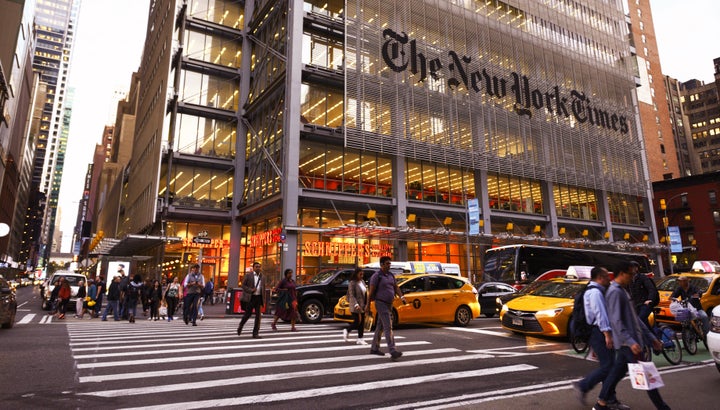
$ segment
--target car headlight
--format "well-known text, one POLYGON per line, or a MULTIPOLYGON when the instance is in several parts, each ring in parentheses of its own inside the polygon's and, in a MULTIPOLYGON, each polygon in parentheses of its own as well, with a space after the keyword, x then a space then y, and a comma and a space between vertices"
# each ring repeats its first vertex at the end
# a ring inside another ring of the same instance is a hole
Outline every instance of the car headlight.
POLYGON ((501 312, 507 312, 509 309, 507 305, 502 305, 501 312))
POLYGON ((550 318, 558 316, 563 310, 563 308, 554 308, 556 309, 543 310, 536 312, 535 316, 538 317, 548 317, 550 318))
POLYGON ((720 333, 720 316, 715 316, 714 314, 711 318, 710 323, 710 331, 716 333, 720 333))
POLYGON ((503 305, 503 304, 500 298, 498 296, 496 299, 496 304, 503 305))

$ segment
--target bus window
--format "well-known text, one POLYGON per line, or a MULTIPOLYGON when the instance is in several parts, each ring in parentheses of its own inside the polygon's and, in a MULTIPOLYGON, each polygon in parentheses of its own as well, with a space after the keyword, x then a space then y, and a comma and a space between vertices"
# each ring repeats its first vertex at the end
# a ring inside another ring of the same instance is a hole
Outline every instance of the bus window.
POLYGON ((573 248, 551 247, 535 245, 517 244, 488 249, 485 254, 484 275, 485 281, 499 281, 514 285, 521 286, 533 281, 538 277, 549 271, 556 270, 566 270, 571 265, 594 266, 602 266, 613 272, 622 261, 636 261, 640 266, 639 271, 645 273, 651 272, 649 258, 642 254, 573 248))

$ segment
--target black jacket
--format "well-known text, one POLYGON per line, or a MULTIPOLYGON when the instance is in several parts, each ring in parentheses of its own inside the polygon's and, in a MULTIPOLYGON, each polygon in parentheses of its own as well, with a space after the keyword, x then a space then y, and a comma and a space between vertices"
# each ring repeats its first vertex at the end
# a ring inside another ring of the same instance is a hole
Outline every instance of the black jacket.
POLYGON ((118 282, 112 281, 109 287, 108 292, 108 301, 116 301, 120 299, 120 287, 118 282))
POLYGON ((630 290, 633 302, 636 307, 640 306, 647 300, 652 300, 650 307, 655 307, 659 302, 659 294, 653 281, 643 273, 637 273, 633 279, 633 281, 630 286, 630 290))

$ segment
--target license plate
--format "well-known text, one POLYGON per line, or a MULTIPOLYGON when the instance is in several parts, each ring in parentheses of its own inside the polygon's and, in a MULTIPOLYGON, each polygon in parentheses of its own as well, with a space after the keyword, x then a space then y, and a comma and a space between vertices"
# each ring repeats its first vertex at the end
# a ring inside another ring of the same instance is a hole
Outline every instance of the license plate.
POLYGON ((523 319, 519 318, 512 318, 512 325, 519 326, 523 326, 523 319))

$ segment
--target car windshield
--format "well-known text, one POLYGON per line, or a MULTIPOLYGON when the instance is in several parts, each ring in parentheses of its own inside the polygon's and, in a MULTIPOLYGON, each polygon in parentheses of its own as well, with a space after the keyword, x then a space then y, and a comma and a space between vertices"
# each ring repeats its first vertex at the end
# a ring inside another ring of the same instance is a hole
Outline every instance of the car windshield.
POLYGON ((521 289, 518 293, 525 295, 528 294, 533 294, 539 289, 552 282, 545 280, 537 280, 530 283, 521 289))
POLYGON ((84 279, 82 277, 74 276, 60 276, 54 279, 56 280, 62 277, 64 279, 68 282, 70 286, 78 286, 79 281, 84 279))
POLYGON ((332 276, 335 271, 336 270, 330 269, 328 270, 324 270, 317 273, 308 283, 314 284, 318 284, 323 283, 332 277, 332 276))
MULTIPOLYGON (((659 281, 657 284, 657 289, 660 291, 673 291, 679 286, 678 281, 679 276, 667 276, 659 281)), ((694 286, 702 293, 708 290, 709 284, 709 280, 703 277, 690 277, 690 285, 694 286)))
POLYGON ((561 298, 572 298, 586 285, 582 283, 551 282, 548 283, 532 292, 532 295, 539 296, 561 298))

